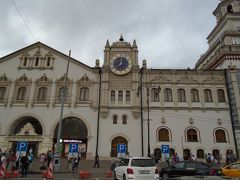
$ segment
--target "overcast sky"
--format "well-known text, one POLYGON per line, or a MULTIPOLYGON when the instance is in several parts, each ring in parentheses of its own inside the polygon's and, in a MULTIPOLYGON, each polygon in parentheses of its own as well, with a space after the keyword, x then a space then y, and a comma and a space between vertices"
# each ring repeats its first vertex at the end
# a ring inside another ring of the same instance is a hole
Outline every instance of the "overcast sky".
POLYGON ((39 41, 67 55, 70 49, 72 53, 72 57, 90 66, 95 66, 95 60, 99 58, 102 65, 103 61, 103 51, 107 38, 111 43, 118 40, 122 33, 125 41, 132 43, 135 38, 136 40, 139 52, 139 63, 141 66, 143 58, 147 60, 147 66, 150 68, 181 68, 189 67, 193 68, 200 55, 204 53, 208 48, 207 37, 216 24, 215 16, 212 14, 220 0, 37 0, 0 0, 0 58, 39 41))

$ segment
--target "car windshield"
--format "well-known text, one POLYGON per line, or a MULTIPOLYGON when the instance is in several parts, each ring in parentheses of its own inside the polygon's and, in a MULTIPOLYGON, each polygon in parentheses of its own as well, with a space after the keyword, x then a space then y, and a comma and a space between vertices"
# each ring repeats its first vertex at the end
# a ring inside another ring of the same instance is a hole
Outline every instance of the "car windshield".
POLYGON ((154 162, 150 159, 132 159, 131 164, 131 166, 138 167, 151 167, 155 166, 154 162))

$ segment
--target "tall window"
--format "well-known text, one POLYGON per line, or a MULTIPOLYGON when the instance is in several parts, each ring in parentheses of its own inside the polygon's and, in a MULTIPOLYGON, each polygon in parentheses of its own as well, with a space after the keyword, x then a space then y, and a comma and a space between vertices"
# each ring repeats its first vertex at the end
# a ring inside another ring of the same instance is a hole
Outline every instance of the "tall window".
POLYGON ((23 62, 23 66, 26 66, 27 64, 27 57, 25 57, 23 62))
POLYGON ((123 102, 123 91, 118 91, 118 100, 119 102, 123 102))
POLYGON ((89 99, 89 88, 85 87, 84 87, 80 89, 80 101, 88 101, 89 99))
POLYGON ((49 66, 50 66, 51 60, 49 56, 47 59, 47 61, 46 65, 49 66))
POLYGON ((127 124, 127 117, 128 116, 124 115, 122 117, 122 124, 127 124))
POLYGON ((197 131, 194 129, 188 129, 187 132, 187 141, 190 142, 198 142, 198 138, 197 131))
POLYGON ((178 102, 186 102, 186 98, 185 91, 184 89, 178 89, 177 92, 178 98, 178 102))
POLYGON ((130 102, 130 97, 131 99, 130 92, 130 91, 126 91, 126 102, 130 102))
POLYGON ((213 101, 212 96, 211 90, 209 89, 205 89, 204 92, 204 98, 205 102, 212 102, 213 101))
POLYGON ((218 102, 225 102, 225 97, 224 90, 220 89, 218 89, 217 92, 218 102))
POLYGON ((216 142, 226 142, 226 135, 224 130, 220 129, 219 129, 215 131, 215 134, 216 142))
POLYGON ((114 115, 113 118, 113 124, 117 124, 117 115, 114 115))
POLYGON ((161 128, 158 132, 158 137, 159 141, 170 141, 169 134, 169 130, 165 128, 161 128))
POLYGON ((152 88, 151 91, 151 101, 154 102, 159 102, 159 89, 157 88, 152 88))
POLYGON ((111 101, 114 102, 115 100, 115 91, 113 89, 111 92, 111 101))
POLYGON ((66 101, 68 94, 68 88, 65 88, 65 93, 64 91, 64 87, 61 87, 59 90, 59 96, 58 97, 61 102, 63 99, 64 96, 66 101))
POLYGON ((194 102, 199 102, 199 94, 197 89, 191 89, 191 101, 194 102))
POLYGON ((25 87, 20 87, 18 90, 17 94, 17 98, 15 99, 20 100, 24 100, 26 96, 26 94, 27 88, 25 87))
POLYGON ((38 96, 37 99, 40 100, 46 100, 47 96, 47 88, 45 87, 40 87, 38 92, 38 96))
POLYGON ((6 87, 0 87, 0 100, 4 100, 6 95, 6 87))
POLYGON ((39 64, 39 57, 36 57, 35 62, 35 66, 38 66, 39 64))
POLYGON ((164 88, 164 101, 167 102, 172 102, 173 101, 172 94, 172 90, 170 88, 166 88, 165 90, 164 88))

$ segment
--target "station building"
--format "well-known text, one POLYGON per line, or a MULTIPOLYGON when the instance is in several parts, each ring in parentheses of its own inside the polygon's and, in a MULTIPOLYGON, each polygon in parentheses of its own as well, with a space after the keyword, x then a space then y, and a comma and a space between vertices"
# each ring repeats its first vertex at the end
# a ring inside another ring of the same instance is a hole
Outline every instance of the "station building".
POLYGON ((93 68, 40 42, 25 47, 0 59, 0 146, 2 150, 15 149, 18 141, 28 141, 28 146, 32 148, 36 156, 51 149, 55 149, 61 110, 63 109, 61 139, 61 152, 64 157, 68 152, 69 143, 78 143, 80 151, 89 159, 93 158, 97 152, 102 160, 117 156, 117 144, 125 144, 129 156, 146 156, 150 154, 161 156, 161 145, 169 145, 171 154, 177 152, 180 157, 186 159, 193 154, 199 159, 204 159, 207 153, 211 153, 216 157, 224 158, 228 149, 238 156, 240 152, 240 126, 239 122, 240 104, 240 0, 222 0, 213 12, 217 20, 217 24, 208 37, 209 48, 197 61, 194 69, 159 69, 147 66, 147 60, 139 60, 137 43, 134 39, 130 44, 121 35, 120 39, 111 43, 107 40, 104 48, 104 57, 101 67, 98 58, 93 68), (67 76, 65 76, 68 62, 69 66, 67 76))

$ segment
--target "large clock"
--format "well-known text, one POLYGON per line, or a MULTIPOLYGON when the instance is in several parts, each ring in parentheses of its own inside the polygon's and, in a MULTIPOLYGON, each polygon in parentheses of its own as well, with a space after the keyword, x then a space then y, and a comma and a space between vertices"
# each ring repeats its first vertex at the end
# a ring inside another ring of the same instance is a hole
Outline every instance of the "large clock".
POLYGON ((110 63, 110 68, 112 72, 116 74, 121 75, 128 73, 131 70, 132 66, 131 61, 128 57, 120 56, 116 56, 118 57, 113 57, 110 63))

